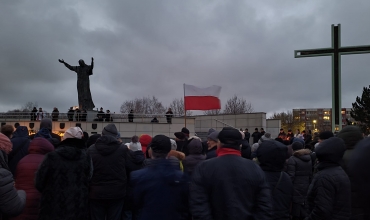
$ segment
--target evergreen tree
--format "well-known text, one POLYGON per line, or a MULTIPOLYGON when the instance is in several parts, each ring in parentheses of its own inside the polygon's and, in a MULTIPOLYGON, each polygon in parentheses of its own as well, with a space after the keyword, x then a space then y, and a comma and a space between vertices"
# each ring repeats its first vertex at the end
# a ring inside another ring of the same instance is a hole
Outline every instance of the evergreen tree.
POLYGON ((352 104, 351 116, 358 124, 364 133, 367 134, 369 133, 370 123, 370 116, 369 118, 370 110, 370 85, 369 88, 365 87, 363 88, 363 92, 361 97, 356 96, 356 102, 352 104))

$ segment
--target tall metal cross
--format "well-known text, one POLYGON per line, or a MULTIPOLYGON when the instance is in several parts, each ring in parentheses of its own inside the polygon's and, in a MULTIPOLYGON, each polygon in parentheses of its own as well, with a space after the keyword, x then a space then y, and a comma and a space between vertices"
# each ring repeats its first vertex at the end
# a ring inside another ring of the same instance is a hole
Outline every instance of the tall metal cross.
POLYGON ((332 123, 332 131, 339 130, 343 129, 342 128, 341 100, 341 55, 355 54, 370 53, 370 45, 358 46, 341 47, 340 36, 340 24, 336 25, 338 26, 333 25, 331 26, 332 44, 331 48, 308 49, 306 50, 295 50, 295 58, 309 57, 322 56, 332 56, 332 113, 331 117, 332 123))

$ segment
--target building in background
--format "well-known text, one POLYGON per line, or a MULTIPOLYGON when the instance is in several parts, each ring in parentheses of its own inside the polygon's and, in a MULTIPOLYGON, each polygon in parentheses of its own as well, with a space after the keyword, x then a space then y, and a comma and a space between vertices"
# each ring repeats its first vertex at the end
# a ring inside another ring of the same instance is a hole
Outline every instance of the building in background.
MULTIPOLYGON (((312 130, 313 132, 318 131, 322 131, 331 130, 331 125, 332 109, 330 108, 310 108, 308 109, 293 109, 293 116, 295 121, 304 122, 304 128, 307 130, 312 130)), ((344 127, 349 124, 354 122, 354 119, 350 117, 351 108, 342 108, 341 111, 342 119, 342 123, 343 127, 344 127)))

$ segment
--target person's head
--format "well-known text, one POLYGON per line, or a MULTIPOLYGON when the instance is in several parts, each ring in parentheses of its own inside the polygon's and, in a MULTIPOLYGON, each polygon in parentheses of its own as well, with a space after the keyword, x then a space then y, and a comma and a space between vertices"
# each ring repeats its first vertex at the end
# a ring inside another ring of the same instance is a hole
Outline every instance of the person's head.
POLYGON ((345 142, 340 138, 336 137, 332 137, 323 141, 316 147, 315 151, 317 158, 318 159, 320 163, 325 162, 339 165, 346 150, 345 142))
POLYGON ((56 106, 55 108, 54 106, 53 110, 57 110, 56 106))
POLYGON ((40 106, 39 111, 42 112, 42 108, 40 106))
POLYGON ((103 128, 102 135, 103 136, 111 136, 117 138, 119 138, 119 134, 117 129, 115 125, 115 124, 112 123, 107 125, 103 128))
POLYGON ((1 133, 3 134, 10 139, 11 139, 14 132, 14 127, 11 125, 6 125, 8 124, 4 125, 1 128, 1 133))
POLYGON ((264 130, 264 128, 261 128, 260 131, 263 132, 264 130))
POLYGON ((110 110, 106 110, 106 113, 110 113, 110 110))
POLYGON ((90 136, 86 142, 86 144, 87 148, 88 148, 92 145, 96 143, 97 139, 101 137, 101 134, 94 134, 90 136))
POLYGON ((229 127, 225 127, 219 132, 218 137, 219 141, 218 144, 218 148, 229 148, 233 149, 240 150, 240 148, 242 140, 242 136, 240 132, 236 129, 229 127))
POLYGON ((81 59, 78 61, 80 66, 82 67, 86 65, 85 64, 84 60, 81 59))
POLYGON ((334 136, 333 132, 329 131, 323 131, 319 133, 319 137, 318 142, 321 142, 332 137, 334 137, 334 136))
POLYGON ((290 129, 288 129, 288 133, 291 134, 292 132, 292 130, 290 129))
POLYGON ((215 146, 217 146, 219 140, 218 139, 219 132, 217 131, 215 131, 211 133, 207 136, 207 143, 208 149, 210 149, 214 147, 215 146))
POLYGON ((300 129, 297 129, 297 133, 300 134, 300 129))
POLYGON ((0 133, 0 150, 4 151, 7 155, 8 154, 11 152, 12 148, 12 143, 8 137, 2 133, 0 133))
POLYGON ((258 128, 255 128, 255 132, 258 132, 258 128))
POLYGON ((101 106, 100 111, 103 111, 103 108, 101 106))
POLYGON ((277 141, 273 140, 268 140, 270 141, 265 141, 260 144, 256 152, 257 157, 261 167, 263 170, 276 171, 282 171, 284 167, 285 162, 288 156, 288 150, 287 146, 277 141))
POLYGON ((83 137, 83 132, 80 127, 72 127, 68 129, 67 129, 65 133, 64 132, 63 140, 65 140, 71 138, 78 139, 82 139, 83 137))
POLYGON ((360 128, 356 126, 346 126, 338 133, 336 137, 343 139, 348 150, 349 149, 353 149, 357 143, 363 139, 363 137, 362 132, 360 128))
POLYGON ((171 139, 170 138, 171 144, 171 150, 176 150, 177 149, 177 145, 175 140, 171 139))
POLYGON ((201 140, 197 138, 192 138, 188 145, 189 154, 202 154, 203 148, 201 140))
POLYGON ((72 108, 71 106, 69 110, 73 110, 73 106, 72 108))
POLYGON ((52 129, 52 120, 49 118, 43 118, 40 123, 40 129, 45 128, 49 130, 51 133, 52 129))
POLYGON ((168 111, 172 111, 172 109, 170 108, 168 108, 168 111))
POLYGON ((184 133, 187 138, 189 138, 189 134, 190 134, 189 130, 185 127, 183 127, 181 131, 183 133, 184 133))
POLYGON ((33 110, 37 110, 37 108, 35 107, 33 107, 33 110))
POLYGON ((292 143, 292 150, 295 151, 299 150, 304 149, 304 145, 300 142, 296 142, 292 143))
POLYGON ((163 135, 156 135, 152 140, 150 144, 150 149, 149 149, 151 156, 153 159, 166 158, 168 154, 171 150, 171 142, 169 138, 167 136, 163 135))
POLYGON ((280 130, 280 133, 283 133, 284 131, 284 129, 282 127, 280 130))
POLYGON ((248 128, 247 129, 246 127, 245 132, 248 132, 248 128))
POLYGON ((182 132, 175 132, 174 134, 176 138, 177 141, 182 141, 186 139, 186 137, 184 133, 182 132))

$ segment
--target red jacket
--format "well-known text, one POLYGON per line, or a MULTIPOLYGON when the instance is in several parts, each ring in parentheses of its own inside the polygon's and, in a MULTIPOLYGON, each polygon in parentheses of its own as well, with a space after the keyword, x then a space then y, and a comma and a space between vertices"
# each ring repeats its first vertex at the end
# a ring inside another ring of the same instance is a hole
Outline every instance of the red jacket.
POLYGON ((24 190, 26 193, 26 206, 22 213, 16 217, 10 219, 14 220, 19 220, 26 219, 30 220, 33 219, 37 220, 39 215, 39 207, 41 195, 39 191, 35 187, 34 181, 36 172, 39 166, 43 160, 45 155, 49 152, 54 151, 53 145, 45 138, 37 137, 32 140, 29 146, 28 151, 29 154, 22 158, 19 162, 17 166, 15 181, 15 185, 16 189, 20 190, 24 190))

